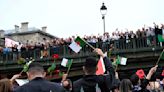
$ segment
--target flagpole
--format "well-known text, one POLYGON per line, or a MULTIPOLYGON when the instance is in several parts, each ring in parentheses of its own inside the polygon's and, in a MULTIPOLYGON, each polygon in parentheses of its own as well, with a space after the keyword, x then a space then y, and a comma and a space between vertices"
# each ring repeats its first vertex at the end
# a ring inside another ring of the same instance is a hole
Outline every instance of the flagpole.
POLYGON ((111 63, 114 63, 115 68, 114 66, 114 70, 116 73, 118 66, 118 64, 116 64, 116 58, 113 59, 115 60, 111 63))
POLYGON ((72 61, 71 59, 71 64, 69 68, 68 66, 68 69, 66 73, 67 74, 68 74, 72 65, 72 61))
MULTIPOLYGON (((24 71, 24 67, 23 65, 23 69, 19 74, 21 75, 24 71)), ((31 63, 35 60, 34 59, 30 61, 32 62, 31 63)), ((28 64, 30 62, 29 60, 28 64)), ((27 64, 27 63, 26 62, 26 64, 27 64)))
POLYGON ((69 67, 66 73, 67 75, 69 73, 70 69, 70 67, 69 67))
POLYGON ((23 69, 19 74, 21 75, 23 73, 23 69))
POLYGON ((94 51, 95 49, 95 47, 94 47, 87 42, 87 45, 93 49, 94 51))
POLYGON ((115 72, 117 72, 118 66, 119 65, 116 65, 115 72))
POLYGON ((86 44, 94 50, 96 48, 94 47, 88 43, 88 42, 81 38, 86 44))
POLYGON ((160 55, 156 63, 157 66, 161 58, 163 53, 164 53, 164 48, 160 55))

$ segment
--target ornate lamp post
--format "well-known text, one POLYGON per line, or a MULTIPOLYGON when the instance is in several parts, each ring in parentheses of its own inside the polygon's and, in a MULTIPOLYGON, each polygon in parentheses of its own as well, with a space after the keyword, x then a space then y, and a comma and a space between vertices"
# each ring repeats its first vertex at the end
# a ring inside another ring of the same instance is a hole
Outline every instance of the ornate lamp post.
POLYGON ((107 12, 107 8, 104 4, 103 2, 102 5, 100 9, 100 11, 102 15, 103 22, 104 32, 105 34, 105 16, 107 12))

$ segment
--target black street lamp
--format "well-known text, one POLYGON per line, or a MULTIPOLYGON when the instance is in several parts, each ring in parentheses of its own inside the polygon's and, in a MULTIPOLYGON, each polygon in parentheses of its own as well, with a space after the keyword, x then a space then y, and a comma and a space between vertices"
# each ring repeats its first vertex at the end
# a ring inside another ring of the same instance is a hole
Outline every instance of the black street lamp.
POLYGON ((100 11, 102 15, 103 22, 104 30, 104 34, 105 32, 105 16, 107 12, 107 8, 104 4, 103 2, 102 5, 100 9, 100 11))

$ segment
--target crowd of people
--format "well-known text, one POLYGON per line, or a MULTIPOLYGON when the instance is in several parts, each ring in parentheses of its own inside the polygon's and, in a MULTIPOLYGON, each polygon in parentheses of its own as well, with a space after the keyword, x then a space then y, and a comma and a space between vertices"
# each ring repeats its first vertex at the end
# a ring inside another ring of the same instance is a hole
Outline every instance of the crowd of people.
MULTIPOLYGON (((107 32, 102 35, 92 36, 87 36, 81 37, 93 46, 96 47, 103 49, 103 51, 109 51, 107 50, 111 47, 109 46, 114 46, 114 48, 119 49, 130 49, 134 47, 138 48, 151 46, 156 45, 162 46, 162 43, 158 41, 157 35, 159 34, 163 34, 164 32, 164 24, 161 24, 161 27, 160 27, 154 23, 154 27, 149 27, 147 28, 143 27, 142 29, 138 29, 136 32, 136 33, 133 31, 129 31, 127 28, 125 32, 120 32, 122 31, 117 29, 111 35, 107 32), (134 41, 136 43, 134 44, 134 41)), ((28 58, 34 58, 34 51, 35 53, 37 58, 41 58, 45 57, 50 56, 54 53, 52 52, 59 53, 65 50, 63 50, 63 46, 67 46, 68 52, 71 52, 70 48, 68 48, 68 46, 74 39, 75 41, 76 36, 71 36, 73 37, 66 38, 62 38, 54 39, 50 41, 44 38, 42 42, 38 42, 28 41, 25 43, 14 44, 12 47, 0 47, 0 53, 1 55, 0 60, 6 61, 5 60, 9 53, 13 53, 12 54, 13 59, 18 59, 19 57, 28 58), (29 54, 26 54, 27 53, 29 54)), ((85 48, 84 51, 86 50, 87 47, 83 47, 85 48)))
MULTIPOLYGON (((26 73, 29 81, 28 83, 21 86, 19 86, 15 83, 15 79, 20 78, 22 74, 17 74, 12 77, 11 79, 5 78, 0 80, 0 92, 164 92, 164 79, 162 75, 161 74, 161 79, 157 79, 152 85, 151 80, 152 75, 156 72, 158 65, 156 65, 150 69, 147 75, 145 74, 141 79, 137 74, 133 74, 129 79, 119 79, 119 75, 113 66, 111 61, 108 57, 104 55, 103 51, 107 50, 107 48, 110 48, 111 44, 116 44, 115 48, 119 49, 122 48, 122 43, 125 43, 129 45, 131 42, 130 38, 131 39, 135 39, 139 40, 141 38, 145 38, 140 40, 146 46, 156 45, 157 44, 162 45, 158 40, 156 36, 159 34, 163 34, 164 30, 164 25, 162 24, 160 29, 155 23, 155 27, 144 28, 137 30, 135 34, 133 31, 120 32, 118 29, 110 35, 109 33, 104 33, 103 36, 97 35, 99 36, 84 36, 83 39, 84 39, 89 43, 95 47, 96 47, 97 43, 101 43, 94 51, 98 55, 103 58, 104 64, 106 69, 105 74, 101 75, 96 75, 97 65, 98 61, 93 57, 87 57, 83 65, 84 76, 79 79, 75 81, 71 81, 68 77, 67 78, 68 74, 64 74, 60 83, 53 82, 49 82, 51 81, 45 79, 46 75, 46 72, 43 66, 39 63, 34 61, 29 65, 28 70, 26 73), (122 42, 120 41, 123 40, 122 42)), ((39 58, 43 58, 48 56, 48 54, 52 53, 60 51, 56 48, 63 46, 64 45, 68 45, 77 37, 73 36, 65 39, 61 38, 62 39, 55 39, 52 41, 48 41, 45 39, 43 39, 43 42, 38 43, 34 42, 30 41, 32 42, 27 41, 27 43, 21 44, 23 43, 19 43, 19 45, 13 45, 13 47, 1 47, 0 49, 0 53, 2 53, 7 56, 9 54, 8 53, 12 52, 13 58, 16 59, 19 57, 28 58, 32 57, 33 52, 34 50, 38 50, 39 58), (53 48, 52 52, 48 52, 48 48, 53 48), (27 52, 29 56, 23 56, 23 53, 27 54, 27 52), (27 51, 31 51, 30 53, 27 51)), ((89 49, 85 49, 86 52, 89 49)))
POLYGON ((26 72, 29 82, 21 86, 14 86, 17 84, 14 84, 14 80, 22 76, 20 75, 22 74, 17 74, 15 75, 10 79, 5 78, 0 80, 0 92, 163 92, 164 84, 164 80, 163 76, 162 79, 155 82, 157 82, 156 84, 152 86, 150 79, 151 79, 152 75, 156 72, 158 65, 156 65, 150 69, 147 75, 145 74, 141 79, 137 74, 133 74, 130 79, 125 79, 119 80, 119 75, 115 69, 113 68, 111 60, 106 56, 105 55, 101 49, 97 48, 93 51, 98 55, 103 58, 106 70, 105 74, 100 75, 96 75, 97 65, 98 62, 95 57, 90 57, 86 58, 82 68, 84 72, 84 76, 78 79, 79 80, 72 81, 67 77, 69 73, 68 74, 64 74, 60 83, 52 82, 49 81, 45 79, 46 73, 43 67, 39 62, 35 62, 35 61, 30 64, 27 72, 26 72))

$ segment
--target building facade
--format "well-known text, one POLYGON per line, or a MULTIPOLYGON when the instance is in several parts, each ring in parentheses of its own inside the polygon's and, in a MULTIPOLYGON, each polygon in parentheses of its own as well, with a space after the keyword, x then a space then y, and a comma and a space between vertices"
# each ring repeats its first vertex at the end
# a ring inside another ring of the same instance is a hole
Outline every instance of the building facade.
POLYGON ((4 38, 4 30, 0 30, 0 47, 4 47, 5 43, 4 38))
POLYGON ((50 41, 59 37, 56 37, 46 32, 46 28, 48 27, 42 27, 42 29, 34 28, 35 27, 31 28, 28 28, 28 22, 25 22, 21 24, 21 28, 18 27, 20 26, 15 25, 15 29, 6 31, 5 36, 6 37, 18 42, 25 44, 25 43, 30 42, 37 43, 42 42, 46 39, 48 41, 50 41))

